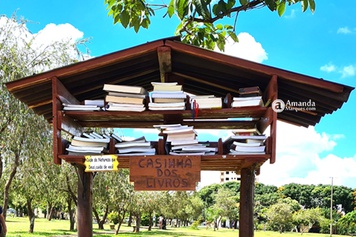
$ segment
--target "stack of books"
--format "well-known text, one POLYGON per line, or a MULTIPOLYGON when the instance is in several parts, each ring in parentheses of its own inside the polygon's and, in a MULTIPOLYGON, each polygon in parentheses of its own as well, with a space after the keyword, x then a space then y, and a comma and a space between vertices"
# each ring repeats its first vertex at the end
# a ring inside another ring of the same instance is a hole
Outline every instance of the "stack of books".
POLYGON ((239 92, 239 96, 237 97, 233 97, 233 100, 231 104, 231 107, 238 107, 257 106, 264 106, 264 103, 262 98, 262 94, 260 88, 257 86, 253 86, 255 87, 250 87, 240 88, 238 92, 239 92))
POLYGON ((104 84, 103 90, 107 92, 105 99, 107 103, 106 110, 109 111, 122 111, 141 112, 146 109, 145 104, 145 99, 148 94, 146 90, 142 87, 138 86, 118 85, 108 84, 104 84))
POLYGON ((152 147, 150 142, 146 140, 144 136, 132 140, 122 140, 122 142, 117 143, 116 142, 115 147, 119 156, 139 156, 150 155, 154 155, 156 154, 156 150, 152 147))
POLYGON ((75 104, 63 103, 63 110, 68 111, 99 111, 104 109, 105 103, 103 99, 100 99, 96 100, 83 100, 85 101, 81 104, 75 104))
POLYGON ((190 103, 192 107, 191 109, 196 109, 194 108, 203 109, 221 109, 222 107, 222 99, 221 97, 217 97, 213 95, 190 95, 190 103))
POLYGON ((156 82, 152 82, 153 90, 153 91, 149 93, 150 102, 149 102, 148 106, 150 110, 185 110, 185 104, 187 96, 185 92, 182 89, 182 85, 178 85, 178 83, 176 82, 170 82, 164 83, 156 82))
POLYGON ((202 144, 198 142, 197 138, 197 134, 193 127, 185 125, 177 124, 169 124, 167 125, 155 125, 154 127, 160 129, 160 135, 166 136, 166 140, 168 145, 167 153, 171 155, 211 155, 216 154, 218 148, 214 147, 209 147, 209 144, 202 144))
POLYGON ((91 132, 93 133, 84 133, 80 136, 74 136, 72 139, 71 143, 66 149, 68 153, 68 155, 95 155, 107 153, 107 148, 110 141, 110 138, 106 138, 99 134, 95 133, 91 132))
POLYGON ((230 150, 229 154, 242 155, 242 154, 246 155, 251 154, 265 154, 265 141, 267 137, 259 132, 258 129, 254 128, 249 128, 251 129, 239 129, 232 131, 233 135, 228 138, 225 142, 226 143, 227 143, 230 150))

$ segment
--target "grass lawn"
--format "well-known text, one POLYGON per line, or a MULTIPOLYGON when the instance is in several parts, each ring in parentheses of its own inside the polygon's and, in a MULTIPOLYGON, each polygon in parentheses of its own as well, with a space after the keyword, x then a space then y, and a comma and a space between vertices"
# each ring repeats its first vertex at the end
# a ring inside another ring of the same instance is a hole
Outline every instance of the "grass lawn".
MULTIPOLYGON (((102 237, 109 237, 113 236, 124 237, 142 237, 146 236, 165 237, 169 236, 176 237, 238 237, 238 230, 221 229, 217 231, 213 231, 212 229, 201 228, 198 230, 194 230, 190 228, 169 228, 166 230, 160 230, 156 228, 149 232, 146 228, 142 228, 140 233, 132 233, 132 228, 124 224, 121 228, 119 234, 115 235, 113 230, 109 230, 109 225, 105 225, 105 230, 98 230, 96 225, 94 223, 93 236, 102 237)), ((35 224, 34 233, 32 234, 28 233, 29 227, 29 222, 27 218, 11 217, 7 217, 8 232, 7 237, 67 237, 71 236, 72 237, 77 236, 76 232, 68 231, 69 227, 69 221, 65 220, 57 220, 47 221, 46 219, 40 218, 36 219, 35 224)), ((298 233, 286 233, 280 234, 276 232, 255 231, 255 237, 274 237, 278 236, 285 237, 293 237, 302 236, 298 233)), ((305 237, 327 237, 331 235, 327 234, 311 234, 308 233, 301 235, 305 237)), ((340 237, 340 235, 332 235, 335 237, 340 237)))

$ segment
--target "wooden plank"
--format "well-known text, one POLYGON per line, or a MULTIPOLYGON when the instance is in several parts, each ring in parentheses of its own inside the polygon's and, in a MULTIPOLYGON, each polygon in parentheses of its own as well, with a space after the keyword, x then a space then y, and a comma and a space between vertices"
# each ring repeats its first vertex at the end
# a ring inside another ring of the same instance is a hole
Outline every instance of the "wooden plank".
POLYGON ((239 213, 240 211, 239 218, 240 216, 239 223, 239 237, 253 237, 254 235, 253 209, 254 205, 254 191, 255 171, 253 167, 248 168, 241 169, 241 173, 240 196, 240 208, 239 213))
POLYGON ((161 82, 165 82, 166 80, 166 74, 171 72, 172 68, 171 52, 171 48, 166 46, 162 46, 157 48, 157 52, 159 65, 160 75, 161 82))
POLYGON ((92 207, 93 195, 92 197, 93 174, 90 172, 85 172, 85 167, 81 166, 77 166, 78 184, 77 195, 78 199, 77 204, 77 221, 78 237, 93 237, 93 228, 92 207))
POLYGON ((60 165, 62 160, 58 158, 58 155, 62 154, 62 140, 60 126, 61 120, 58 119, 58 111, 61 105, 61 103, 57 96, 58 90, 58 86, 57 88, 58 82, 58 78, 54 77, 52 79, 52 106, 53 126, 53 160, 54 164, 56 164, 60 165))
MULTIPOLYGON (((272 115, 272 119, 270 127, 270 131, 271 149, 271 155, 270 162, 271 164, 275 163, 276 159, 276 141, 277 117, 277 112, 273 111, 271 111, 272 115)), ((278 79, 277 75, 273 75, 270 82, 270 86, 271 88, 269 93, 270 93, 272 97, 272 101, 273 101, 278 98, 278 79)))
POLYGON ((129 159, 130 163, 130 181, 134 183, 134 190, 140 190, 152 191, 157 190, 195 190, 196 186, 196 183, 200 181, 200 167, 201 161, 200 156, 177 156, 164 155, 160 156, 156 156, 152 157, 148 156, 144 157, 133 157, 129 159))

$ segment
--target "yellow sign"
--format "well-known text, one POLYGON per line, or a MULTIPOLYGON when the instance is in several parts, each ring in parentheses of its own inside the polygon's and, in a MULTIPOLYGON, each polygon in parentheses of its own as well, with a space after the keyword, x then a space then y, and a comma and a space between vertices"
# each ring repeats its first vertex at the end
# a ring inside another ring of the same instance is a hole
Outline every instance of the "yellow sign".
POLYGON ((85 156, 85 160, 84 164, 86 167, 85 172, 89 172, 108 171, 118 171, 118 167, 119 163, 117 159, 117 155, 92 155, 90 156, 85 156))

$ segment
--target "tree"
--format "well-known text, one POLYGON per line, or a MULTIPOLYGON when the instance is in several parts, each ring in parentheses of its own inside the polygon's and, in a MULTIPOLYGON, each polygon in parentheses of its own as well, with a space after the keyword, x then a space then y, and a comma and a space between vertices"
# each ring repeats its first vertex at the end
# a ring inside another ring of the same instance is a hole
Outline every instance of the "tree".
POLYGON ((328 221, 323 215, 322 209, 318 208, 313 208, 311 209, 301 209, 293 214, 293 218, 294 222, 298 228, 301 233, 307 232, 316 224, 327 223, 328 221))
POLYGON ((266 213, 270 227, 271 227, 272 230, 280 231, 278 232, 282 233, 293 228, 293 211, 291 205, 281 202, 279 202, 269 207, 266 213))
MULTIPOLYGON (((0 20, 0 57, 1 59, 0 68, 0 143, 1 170, 0 176, 4 185, 4 213, 6 218, 6 210, 9 203, 10 190, 14 179, 18 177, 19 168, 26 162, 44 162, 36 157, 43 157, 45 147, 41 144, 46 140, 49 130, 46 121, 38 116, 24 104, 11 95, 5 87, 5 83, 47 70, 76 62, 81 59, 77 46, 77 42, 72 43, 71 39, 53 42, 47 45, 36 45, 36 36, 32 35, 27 29, 25 20, 18 20, 15 15, 10 18, 1 15, 0 20)), ((27 207, 32 209, 31 203, 27 201, 27 207)), ((30 227, 30 231, 34 229, 30 227)))
POLYGON ((353 211, 348 213, 339 220, 337 224, 339 233, 341 234, 345 234, 356 233, 356 210, 353 211))
POLYGON ((172 0, 168 3, 155 2, 143 0, 138 1, 126 0, 105 0, 109 13, 113 18, 115 23, 119 23, 124 27, 134 28, 137 33, 141 27, 148 29, 151 23, 151 17, 156 15, 157 10, 165 9, 163 16, 171 18, 175 15, 180 22, 176 29, 176 34, 181 36, 183 42, 194 45, 201 46, 206 48, 213 49, 217 46, 223 52, 226 39, 229 37, 236 42, 238 41, 236 34, 236 24, 239 13, 258 8, 267 7, 271 11, 276 11, 280 17, 283 15, 287 6, 300 3, 304 12, 309 8, 313 13, 315 9, 315 0, 221 0, 217 1, 205 0, 172 0), (226 18, 232 19, 233 24, 223 23, 226 18))
POLYGON ((222 188, 218 190, 218 192, 215 197, 215 203, 212 208, 214 209, 215 214, 214 221, 216 221, 216 226, 218 227, 222 218, 222 217, 226 217, 230 219, 231 220, 236 220, 236 219, 238 215, 239 205, 238 206, 239 200, 239 196, 237 196, 234 192, 227 188, 222 188))

